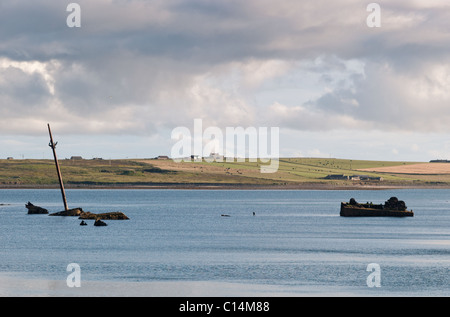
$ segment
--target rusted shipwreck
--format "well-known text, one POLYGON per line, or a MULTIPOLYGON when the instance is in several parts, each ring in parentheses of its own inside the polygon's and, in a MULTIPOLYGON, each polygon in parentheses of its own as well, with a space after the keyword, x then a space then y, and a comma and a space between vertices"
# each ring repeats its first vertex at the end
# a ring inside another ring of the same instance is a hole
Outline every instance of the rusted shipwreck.
POLYGON ((48 210, 39 206, 36 206, 30 202, 28 202, 25 206, 28 210, 28 214, 47 214, 49 213, 48 210))
MULTIPOLYGON (((62 179, 61 173, 55 148, 56 148, 57 142, 54 142, 50 126, 48 123, 48 128, 50 139, 49 145, 52 149, 53 155, 61 192, 62 197, 64 206, 64 210, 62 211, 49 214, 49 216, 60 216, 79 217, 79 219, 92 219, 96 221, 94 225, 99 226, 105 226, 106 224, 100 220, 128 220, 129 218, 123 213, 118 211, 114 212, 100 213, 98 214, 90 212, 83 211, 83 208, 75 208, 69 209, 67 202, 64 186, 62 179)), ((26 205, 29 214, 48 213, 46 209, 36 206, 35 206, 29 202, 26 205)))
POLYGON ((404 201, 400 200, 396 197, 392 197, 383 204, 363 203, 359 203, 352 197, 349 202, 341 202, 340 216, 347 217, 413 217, 414 215, 413 210, 407 210, 407 207, 404 201))
POLYGON ((85 211, 84 212, 82 208, 72 208, 74 209, 70 209, 62 211, 49 214, 49 216, 59 216, 78 217, 79 219, 90 220, 94 220, 98 219, 105 220, 128 220, 129 218, 122 212, 116 211, 118 212, 95 213, 85 211))

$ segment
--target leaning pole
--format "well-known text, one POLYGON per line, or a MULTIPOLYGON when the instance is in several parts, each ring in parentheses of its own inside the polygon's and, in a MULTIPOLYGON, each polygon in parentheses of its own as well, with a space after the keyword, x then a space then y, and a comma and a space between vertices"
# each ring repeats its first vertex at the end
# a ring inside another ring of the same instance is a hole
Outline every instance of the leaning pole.
POLYGON ((57 142, 55 143, 52 136, 50 125, 48 123, 48 129, 50 137, 50 141, 49 145, 52 149, 58 177, 61 191, 62 196, 65 210, 66 212, 68 209, 68 207, 65 192, 61 174, 59 165, 55 149, 57 144, 57 142))

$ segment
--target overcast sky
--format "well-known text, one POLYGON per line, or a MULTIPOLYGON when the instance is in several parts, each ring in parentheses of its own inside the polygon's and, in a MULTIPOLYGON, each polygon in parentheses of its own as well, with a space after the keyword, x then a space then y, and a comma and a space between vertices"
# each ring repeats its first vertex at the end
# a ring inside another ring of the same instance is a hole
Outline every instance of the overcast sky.
POLYGON ((67 27, 67 1, 41 0, 1 0, 0 8, 0 157, 51 158, 51 150, 48 146, 47 123, 51 124, 61 158, 77 155, 108 158, 147 157, 171 154, 171 130, 182 125, 193 130, 194 119, 202 118, 204 127, 280 127, 280 156, 329 157, 361 159, 423 161, 439 158, 450 158, 450 2, 446 0, 400 0, 376 1, 381 7, 381 27, 369 28, 365 20, 371 13, 366 10, 368 4, 375 1, 347 0, 326 1, 272 0, 102 0, 76 1, 81 7, 81 27, 67 27))

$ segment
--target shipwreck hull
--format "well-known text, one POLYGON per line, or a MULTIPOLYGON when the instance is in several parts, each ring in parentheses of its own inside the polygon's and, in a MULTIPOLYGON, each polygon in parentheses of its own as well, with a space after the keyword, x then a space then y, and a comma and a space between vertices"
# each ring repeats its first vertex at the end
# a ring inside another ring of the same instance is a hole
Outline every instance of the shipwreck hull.
POLYGON ((363 207, 349 206, 343 203, 341 205, 340 216, 347 217, 413 217, 414 215, 413 211, 404 210, 406 211, 375 208, 367 208, 363 207))
POLYGON ((33 205, 33 204, 29 202, 25 205, 28 210, 28 214, 47 214, 49 213, 48 210, 38 206, 33 205))
POLYGON ((82 208, 73 208, 75 209, 70 209, 63 211, 50 214, 50 216, 60 216, 79 217, 79 219, 83 219, 86 220, 90 219, 97 220, 95 219, 108 220, 127 220, 129 219, 124 213, 120 212, 110 212, 97 214, 89 212, 83 211, 82 208))
POLYGON ((67 216, 72 217, 79 216, 85 212, 81 209, 83 208, 75 208, 71 209, 68 209, 63 211, 57 212, 48 215, 51 216, 67 216))

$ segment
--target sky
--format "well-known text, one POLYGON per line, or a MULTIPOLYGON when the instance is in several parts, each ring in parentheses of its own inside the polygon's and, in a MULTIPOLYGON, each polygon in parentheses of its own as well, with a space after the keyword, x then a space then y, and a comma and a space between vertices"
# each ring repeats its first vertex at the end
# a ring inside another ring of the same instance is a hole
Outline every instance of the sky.
POLYGON ((224 131, 228 127, 279 127, 279 156, 284 157, 317 157, 396 161, 428 161, 432 159, 450 159, 450 2, 446 0, 399 0, 379 1, 379 27, 369 27, 367 21, 373 12, 366 9, 372 1, 350 0, 324 1, 270 0, 78 0, 80 27, 69 27, 67 19, 74 12, 66 10, 70 1, 38 0, 1 0, 0 5, 0 158, 52 158, 46 123, 51 125, 59 157, 146 158, 170 154, 174 143, 170 133, 179 126, 194 130, 194 119, 202 119, 203 127, 216 127, 224 131))

